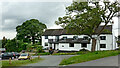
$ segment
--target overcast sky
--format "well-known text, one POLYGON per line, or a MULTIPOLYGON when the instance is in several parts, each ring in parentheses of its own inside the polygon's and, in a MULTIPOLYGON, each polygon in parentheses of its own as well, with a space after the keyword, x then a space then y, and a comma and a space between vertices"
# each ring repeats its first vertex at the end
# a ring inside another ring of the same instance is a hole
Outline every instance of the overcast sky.
MULTIPOLYGON (((55 25, 55 21, 59 18, 57 17, 61 17, 65 15, 65 7, 70 5, 72 2, 72 0, 10 0, 12 1, 8 0, 2 0, 4 1, 0 2, 0 10, 3 10, 1 11, 0 12, 0 17, 1 15, 0 20, 0 39, 4 38, 2 37, 4 36, 9 39, 11 39, 15 37, 16 35, 16 29, 15 31, 16 26, 20 25, 25 21, 31 19, 37 19, 41 22, 46 24, 48 28, 52 29, 56 28, 60 28, 60 27, 55 25)), ((117 28, 118 24, 118 20, 117 18, 114 18, 114 22, 117 22, 117 23, 114 24, 114 29, 117 34, 118 31, 117 30, 118 26, 117 28)))
POLYGON ((28 1, 30 2, 19 1, 21 2, 17 1, 9 1, 11 2, 7 1, 1 3, 3 4, 0 4, 2 7, 1 6, 2 10, 2 22, 1 20, 2 24, 1 22, 0 26, 1 24, 0 28, 2 28, 2 32, 0 29, 0 40, 4 35, 7 38, 14 38, 16 35, 16 29, 15 31, 16 26, 20 25, 25 21, 31 19, 37 19, 41 22, 46 24, 48 28, 52 29, 55 28, 60 28, 60 27, 55 25, 55 21, 59 18, 57 17, 64 16, 65 14, 65 7, 70 5, 72 2, 72 0, 70 1, 59 1, 61 0, 55 1, 53 0, 49 1, 51 0, 39 1, 34 1, 30 0, 33 2, 28 1))

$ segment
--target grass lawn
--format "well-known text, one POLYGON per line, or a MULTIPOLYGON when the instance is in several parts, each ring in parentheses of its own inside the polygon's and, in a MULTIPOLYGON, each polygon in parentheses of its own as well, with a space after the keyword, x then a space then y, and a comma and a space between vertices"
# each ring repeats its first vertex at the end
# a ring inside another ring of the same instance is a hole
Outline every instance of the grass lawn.
POLYGON ((44 59, 38 58, 40 59, 37 58, 35 58, 31 60, 14 60, 10 61, 12 62, 10 65, 8 60, 3 60, 2 63, 2 68, 8 68, 6 67, 10 68, 7 66, 20 66, 28 64, 35 63, 40 61, 44 59))
POLYGON ((58 65, 66 65, 78 63, 89 61, 98 59, 111 56, 115 56, 119 54, 120 54, 120 51, 97 51, 95 52, 88 52, 87 54, 83 54, 76 56, 71 57, 67 59, 62 60, 60 64, 58 65))

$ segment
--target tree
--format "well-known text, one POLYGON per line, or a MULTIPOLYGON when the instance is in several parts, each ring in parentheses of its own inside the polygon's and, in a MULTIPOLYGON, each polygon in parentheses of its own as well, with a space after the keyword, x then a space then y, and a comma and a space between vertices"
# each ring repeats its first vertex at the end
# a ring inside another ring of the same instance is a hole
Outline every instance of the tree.
MULTIPOLYGON (((66 16, 62 17, 60 17, 59 16, 58 21, 54 22, 58 25, 60 25, 67 30, 67 31, 72 33, 73 34, 79 35, 84 34, 88 35, 92 40, 92 46, 91 51, 95 51, 96 45, 96 39, 98 38, 92 37, 92 35, 97 35, 97 37, 104 31, 107 31, 104 28, 106 27, 108 23, 113 23, 112 20, 112 18, 116 16, 117 12, 119 11, 118 8, 118 2, 103 2, 104 6, 100 5, 99 2, 93 2, 91 3, 95 6, 91 6, 90 7, 89 2, 73 2, 71 5, 71 6, 66 7, 67 13, 66 11, 66 16), (98 28, 101 24, 102 23, 104 23, 105 24, 100 31, 96 32, 98 31, 97 30, 98 28), (97 32, 97 34, 95 33, 97 32)), ((109 32, 108 30, 107 32, 109 32)))
POLYGON ((2 48, 4 48, 7 42, 7 39, 4 37, 3 36, 2 43, 2 48))
POLYGON ((9 38, 5 46, 7 52, 19 52, 23 50, 25 50, 27 45, 23 42, 14 38, 15 39, 10 40, 9 38))
POLYGON ((28 20, 23 23, 23 24, 16 27, 17 35, 17 39, 23 39, 23 41, 28 42, 29 41, 33 42, 33 44, 35 44, 35 40, 40 39, 42 34, 43 34, 43 30, 47 28, 46 25, 40 22, 36 19, 30 19, 32 20, 28 20), (32 40, 30 40, 30 39, 31 39, 32 40))

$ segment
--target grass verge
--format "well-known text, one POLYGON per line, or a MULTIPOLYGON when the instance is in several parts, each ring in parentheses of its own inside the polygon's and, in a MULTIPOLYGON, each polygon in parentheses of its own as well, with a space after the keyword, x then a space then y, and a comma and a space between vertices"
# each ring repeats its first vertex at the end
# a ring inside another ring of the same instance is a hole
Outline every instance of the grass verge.
POLYGON ((7 68, 8 67, 9 68, 9 66, 20 66, 28 64, 35 63, 40 61, 44 59, 38 58, 40 59, 36 58, 35 58, 31 60, 12 60, 10 65, 8 60, 3 60, 2 63, 2 68, 7 68))
POLYGON ((119 54, 120 54, 120 51, 97 51, 95 52, 90 52, 86 54, 83 54, 76 56, 71 57, 67 59, 62 60, 60 64, 58 65, 66 65, 78 63, 89 61, 98 59, 111 56, 115 56, 119 54))

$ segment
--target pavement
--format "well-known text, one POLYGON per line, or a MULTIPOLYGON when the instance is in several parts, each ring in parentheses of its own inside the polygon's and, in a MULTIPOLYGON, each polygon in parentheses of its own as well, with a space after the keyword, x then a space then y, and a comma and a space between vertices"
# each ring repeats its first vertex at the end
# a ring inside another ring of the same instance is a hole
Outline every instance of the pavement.
POLYGON ((120 65, 119 60, 120 62, 120 54, 119 56, 115 56, 107 57, 99 59, 86 62, 74 64, 68 65, 69 66, 116 66, 120 65))

